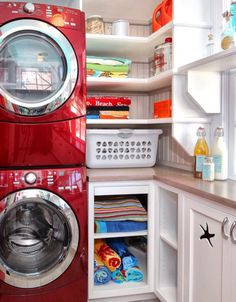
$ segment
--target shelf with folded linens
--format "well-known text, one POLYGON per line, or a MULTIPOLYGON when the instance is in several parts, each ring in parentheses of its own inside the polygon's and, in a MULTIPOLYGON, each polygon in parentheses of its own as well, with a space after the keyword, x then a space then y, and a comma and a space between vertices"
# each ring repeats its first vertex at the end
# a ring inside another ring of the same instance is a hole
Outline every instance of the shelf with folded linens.
POLYGON ((92 77, 87 77, 87 84, 88 92, 97 91, 97 92, 101 91, 114 92, 149 92, 153 91, 170 86, 171 86, 172 80, 173 70, 167 70, 149 78, 110 78, 102 77, 98 78, 92 77))
POLYGON ((147 253, 144 252, 134 247, 128 247, 128 250, 131 254, 122 259, 121 257, 122 266, 127 266, 127 268, 120 273, 118 269, 112 272, 108 271, 107 267, 103 268, 100 275, 99 269, 102 267, 95 268, 95 276, 94 295, 98 298, 104 298, 106 297, 124 295, 126 292, 128 295, 131 288, 133 292, 147 292, 147 253), (132 261, 134 261, 135 266, 133 267, 130 266, 132 261), (103 285, 102 282, 106 282, 103 285), (102 281, 102 277, 104 278, 102 281))

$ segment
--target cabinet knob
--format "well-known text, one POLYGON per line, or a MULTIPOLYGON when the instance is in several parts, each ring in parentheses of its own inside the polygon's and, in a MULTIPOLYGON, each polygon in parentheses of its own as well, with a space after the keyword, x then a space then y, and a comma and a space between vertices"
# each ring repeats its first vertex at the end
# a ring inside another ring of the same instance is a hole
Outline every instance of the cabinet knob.
POLYGON ((225 230, 226 226, 227 225, 229 221, 228 217, 225 217, 222 223, 222 230, 223 236, 227 239, 231 236, 225 232, 227 231, 225 230))
POLYGON ((234 221, 231 226, 230 231, 231 238, 234 243, 236 243, 236 236, 234 234, 234 230, 236 226, 236 221, 234 221))

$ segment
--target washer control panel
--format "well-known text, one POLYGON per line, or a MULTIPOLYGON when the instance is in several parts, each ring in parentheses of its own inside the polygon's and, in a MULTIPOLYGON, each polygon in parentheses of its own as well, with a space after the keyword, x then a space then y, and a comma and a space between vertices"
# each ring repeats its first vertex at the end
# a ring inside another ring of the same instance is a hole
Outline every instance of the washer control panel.
POLYGON ((49 169, 37 170, 39 169, 31 170, 16 170, 0 171, 0 192, 2 188, 10 188, 14 190, 25 188, 38 188, 49 189, 55 191, 69 193, 78 192, 84 190, 86 186, 86 168, 69 168, 65 169, 49 169))

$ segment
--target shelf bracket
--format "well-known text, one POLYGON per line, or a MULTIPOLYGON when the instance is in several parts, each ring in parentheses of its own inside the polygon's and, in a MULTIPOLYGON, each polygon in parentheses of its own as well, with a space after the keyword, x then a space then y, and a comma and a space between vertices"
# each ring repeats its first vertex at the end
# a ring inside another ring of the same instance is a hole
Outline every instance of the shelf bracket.
POLYGON ((202 108, 205 113, 214 114, 221 112, 221 73, 219 72, 212 71, 190 70, 187 74, 187 91, 191 96, 196 103, 202 108))

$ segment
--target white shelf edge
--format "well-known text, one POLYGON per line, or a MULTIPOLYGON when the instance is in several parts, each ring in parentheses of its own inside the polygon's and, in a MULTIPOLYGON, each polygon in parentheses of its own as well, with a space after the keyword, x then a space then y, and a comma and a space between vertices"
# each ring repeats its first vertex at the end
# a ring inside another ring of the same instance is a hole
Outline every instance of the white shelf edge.
POLYGON ((164 26, 160 29, 147 37, 110 35, 92 34, 87 33, 86 35, 87 55, 113 56, 123 56, 130 59, 134 61, 140 61, 147 62, 150 57, 153 57, 154 51, 154 47, 158 44, 163 43, 164 37, 172 35, 173 22, 170 22, 164 26))
POLYGON ((135 124, 135 125, 139 124, 142 125, 159 124, 163 124, 172 123, 172 118, 161 118, 159 119, 133 119, 121 120, 123 119, 117 120, 119 119, 115 120, 110 119, 106 120, 94 119, 87 119, 86 123, 88 124, 86 125, 121 125, 119 124, 126 125, 130 125, 135 124))
POLYGON ((177 302, 177 288, 175 287, 162 287, 158 288, 158 295, 161 300, 167 302, 177 302))
POLYGON ((176 240, 175 240, 169 236, 168 235, 167 233, 161 232, 160 235, 161 240, 163 241, 171 247, 177 251, 178 250, 178 246, 176 240))
POLYGON ((114 91, 119 92, 123 91, 138 92, 150 92, 162 88, 170 86, 171 84, 173 72, 172 70, 168 70, 156 75, 149 78, 99 78, 87 77, 87 83, 88 91, 114 91))
POLYGON ((235 68, 236 66, 236 47, 230 49, 218 52, 218 53, 208 56, 202 59, 198 60, 177 68, 177 73, 181 74, 185 74, 186 73, 190 70, 200 71, 215 72, 219 72, 224 71, 235 68))
POLYGON ((144 236, 148 235, 148 231, 147 230, 143 230, 145 231, 122 232, 105 233, 94 233, 94 239, 111 238, 127 237, 144 236))

